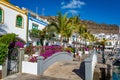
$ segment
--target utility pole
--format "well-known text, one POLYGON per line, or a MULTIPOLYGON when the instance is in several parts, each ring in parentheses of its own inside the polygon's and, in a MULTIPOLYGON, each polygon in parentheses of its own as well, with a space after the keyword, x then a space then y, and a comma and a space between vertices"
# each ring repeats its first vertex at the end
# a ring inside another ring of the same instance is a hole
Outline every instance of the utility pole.
POLYGON ((119 25, 119 29, 117 42, 118 53, 120 53, 119 51, 120 49, 120 27, 119 25))
POLYGON ((44 10, 46 9, 42 8, 42 12, 41 15, 44 16, 44 10))
POLYGON ((39 15, 38 17, 38 7, 36 7, 36 17, 38 20, 39 15))

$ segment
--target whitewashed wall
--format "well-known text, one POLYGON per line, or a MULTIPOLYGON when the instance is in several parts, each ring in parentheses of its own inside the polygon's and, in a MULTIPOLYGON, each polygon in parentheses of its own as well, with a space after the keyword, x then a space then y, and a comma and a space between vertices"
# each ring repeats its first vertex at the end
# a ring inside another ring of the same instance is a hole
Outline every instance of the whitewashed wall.
POLYGON ((30 31, 32 29, 32 25, 33 23, 38 25, 38 29, 41 30, 44 28, 45 28, 45 26, 39 23, 38 23, 35 21, 29 19, 29 29, 30 31))
POLYGON ((93 51, 91 55, 87 58, 84 60, 85 64, 85 80, 93 80, 94 70, 97 63, 97 58, 96 51, 93 51))
MULTIPOLYGON (((32 24, 34 24, 38 25, 38 29, 41 30, 45 28, 45 25, 43 25, 33 20, 29 19, 29 25, 28 23, 29 29, 27 30, 31 30, 32 28, 32 24)), ((32 39, 32 38, 28 36, 28 41, 32 41, 36 43, 36 41, 40 40, 38 39, 32 39)), ((37 20, 37 19, 36 18, 36 20, 37 20)))
POLYGON ((2 70, 2 65, 0 65, 0 70, 2 70))
POLYGON ((38 61, 34 63, 32 62, 22 61, 22 73, 27 73, 36 75, 40 75, 50 66, 54 63, 56 62, 63 61, 72 61, 73 60, 73 56, 72 53, 64 52, 59 52, 57 53, 56 53, 49 57, 45 60, 42 59, 45 59, 41 56, 38 57, 38 61))
POLYGON ((18 35, 18 37, 19 37, 25 41, 27 40, 26 34, 27 36, 26 32, 27 34, 27 15, 23 14, 12 9, 1 4, 0 5, 0 9, 1 7, 4 11, 4 24, 8 27, 4 29, 6 30, 4 31, 7 31, 7 33, 14 33, 18 35), (16 17, 17 15, 21 15, 24 19, 23 20, 23 28, 20 28, 16 27, 16 17))
POLYGON ((37 75, 37 63, 35 63, 23 61, 22 64, 22 73, 26 73, 33 74, 37 75))
POLYGON ((91 62, 92 66, 92 80, 93 78, 95 67, 97 63, 97 56, 98 55, 94 54, 92 60, 92 64, 91 62))

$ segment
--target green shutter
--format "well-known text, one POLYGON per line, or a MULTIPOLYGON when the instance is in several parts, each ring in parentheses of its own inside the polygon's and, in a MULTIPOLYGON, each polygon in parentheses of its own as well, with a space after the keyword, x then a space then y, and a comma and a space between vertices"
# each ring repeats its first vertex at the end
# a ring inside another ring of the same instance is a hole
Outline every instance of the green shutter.
POLYGON ((21 16, 17 16, 16 26, 19 27, 23 28, 22 27, 22 17, 21 16))
POLYGON ((38 29, 38 25, 34 24, 32 24, 32 29, 38 29))
POLYGON ((2 15, 3 17, 2 9, 0 9, 0 24, 2 21, 2 15))

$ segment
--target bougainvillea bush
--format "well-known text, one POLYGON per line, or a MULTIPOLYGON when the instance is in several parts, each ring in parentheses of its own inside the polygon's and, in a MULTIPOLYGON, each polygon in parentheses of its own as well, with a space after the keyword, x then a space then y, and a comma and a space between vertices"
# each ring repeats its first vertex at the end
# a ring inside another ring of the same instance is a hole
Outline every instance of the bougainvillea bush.
POLYGON ((85 51, 89 51, 89 48, 85 48, 84 47, 85 51))
POLYGON ((32 56, 29 60, 29 62, 37 62, 37 57, 39 56, 32 56))
MULTIPOLYGON (((63 47, 55 45, 51 45, 53 46, 44 46, 40 47, 41 51, 39 55, 39 56, 43 56, 44 58, 45 59, 46 59, 54 54, 58 52, 62 52, 65 51, 70 53, 71 51, 72 53, 72 49, 68 48, 64 49, 63 47)), ((32 56, 29 61, 32 62, 36 62, 37 60, 37 56, 32 56)), ((33 48, 32 50, 34 50, 33 48)))
POLYGON ((49 57, 55 53, 60 52, 64 51, 62 50, 64 49, 60 46, 56 46, 55 45, 51 46, 45 46, 41 47, 42 51, 43 49, 44 51, 40 53, 40 56, 43 56, 45 59, 49 57))
POLYGON ((10 43, 9 48, 24 48, 24 43, 23 43, 19 41, 14 41, 10 43))
POLYGON ((22 48, 24 48, 24 43, 23 43, 19 41, 15 42, 15 47, 22 48))
POLYGON ((35 53, 34 48, 34 46, 30 46, 32 45, 28 46, 25 48, 25 54, 26 54, 30 56, 33 56, 31 55, 35 53))

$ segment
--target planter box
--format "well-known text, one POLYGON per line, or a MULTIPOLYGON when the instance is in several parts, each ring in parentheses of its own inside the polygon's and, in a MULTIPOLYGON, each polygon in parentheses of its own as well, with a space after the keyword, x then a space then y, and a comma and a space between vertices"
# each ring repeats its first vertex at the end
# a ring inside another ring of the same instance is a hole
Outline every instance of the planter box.
POLYGON ((28 61, 23 61, 22 64, 22 73, 26 73, 33 74, 37 75, 37 63, 27 62, 28 61))
POLYGON ((89 54, 89 51, 85 51, 85 54, 89 54))

